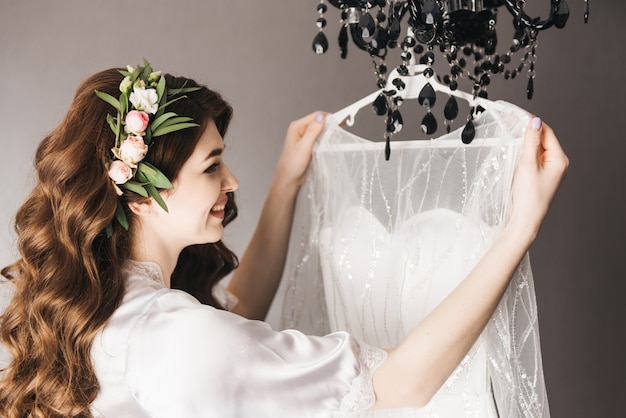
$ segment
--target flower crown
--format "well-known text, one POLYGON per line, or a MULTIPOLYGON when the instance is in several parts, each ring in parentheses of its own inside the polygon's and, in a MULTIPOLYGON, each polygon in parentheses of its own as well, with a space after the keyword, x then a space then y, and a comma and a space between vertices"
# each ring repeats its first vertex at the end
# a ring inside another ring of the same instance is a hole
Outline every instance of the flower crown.
MULTIPOLYGON (((157 189, 169 189, 173 188, 169 179, 155 166, 143 161, 154 138, 179 130, 199 126, 192 118, 179 116, 173 112, 165 112, 165 108, 170 104, 185 97, 185 93, 196 91, 199 87, 167 89, 165 78, 160 71, 153 71, 148 61, 144 59, 144 65, 135 68, 128 66, 120 72, 124 77, 119 86, 120 93, 119 100, 106 93, 96 90, 95 95, 113 106, 117 111, 117 116, 107 115, 107 121, 115 136, 115 146, 112 150, 112 156, 107 166, 108 173, 119 196, 123 194, 121 188, 134 192, 144 197, 152 197, 167 212, 167 207, 157 189)), ((119 199, 115 218, 128 231, 128 222, 119 199)), ((112 223, 105 228, 109 237, 112 233, 112 223)))

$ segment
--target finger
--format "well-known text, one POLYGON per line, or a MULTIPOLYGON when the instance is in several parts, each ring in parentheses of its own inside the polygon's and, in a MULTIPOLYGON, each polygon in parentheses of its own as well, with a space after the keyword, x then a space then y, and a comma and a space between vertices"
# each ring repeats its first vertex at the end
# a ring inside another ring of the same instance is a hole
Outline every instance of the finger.
POLYGON ((538 158, 541 152, 542 145, 541 140, 543 125, 541 119, 537 117, 533 117, 529 122, 525 131, 522 155, 521 159, 524 161, 537 163, 538 158))
POLYGON ((288 129, 289 133, 296 134, 299 136, 302 136, 306 130, 309 124, 313 123, 320 116, 317 116, 321 114, 325 116, 326 112, 315 111, 301 118, 296 120, 291 123, 288 129))
POLYGON ((323 129, 325 120, 325 114, 322 112, 317 112, 314 117, 313 121, 307 125, 306 129, 302 136, 301 141, 307 146, 311 146, 312 144, 317 138, 323 129))
POLYGON ((545 123, 543 123, 541 140, 542 142, 542 147, 547 151, 559 154, 565 154, 557 137, 552 128, 545 123))

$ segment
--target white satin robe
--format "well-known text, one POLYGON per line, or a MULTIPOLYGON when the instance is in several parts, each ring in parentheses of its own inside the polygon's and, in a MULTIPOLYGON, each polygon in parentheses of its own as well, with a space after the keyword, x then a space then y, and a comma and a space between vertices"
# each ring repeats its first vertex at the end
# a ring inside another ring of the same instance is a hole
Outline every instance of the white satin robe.
POLYGON ((247 320, 235 314, 203 305, 186 293, 165 287, 159 266, 149 263, 128 262, 125 267, 127 291, 122 303, 93 343, 92 358, 100 385, 99 395, 92 405, 92 412, 97 417, 166 417, 170 418, 215 417, 323 417, 352 415, 372 406, 375 399, 372 386, 372 373, 386 358, 386 352, 358 341, 343 331, 320 337, 311 337, 294 330, 274 331, 264 322, 247 320))

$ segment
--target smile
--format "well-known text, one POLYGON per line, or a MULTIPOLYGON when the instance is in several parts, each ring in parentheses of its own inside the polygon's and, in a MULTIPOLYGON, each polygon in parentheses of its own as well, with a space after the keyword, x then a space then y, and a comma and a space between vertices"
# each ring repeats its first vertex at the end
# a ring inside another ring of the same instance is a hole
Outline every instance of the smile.
POLYGON ((223 199, 215 204, 211 209, 210 211, 211 215, 220 219, 223 219, 225 215, 225 210, 228 199, 223 199))

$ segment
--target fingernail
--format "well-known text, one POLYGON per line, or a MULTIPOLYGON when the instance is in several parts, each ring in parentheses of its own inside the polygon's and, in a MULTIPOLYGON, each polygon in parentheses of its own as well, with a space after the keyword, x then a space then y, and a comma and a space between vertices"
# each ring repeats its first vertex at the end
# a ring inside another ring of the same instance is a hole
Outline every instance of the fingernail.
POLYGON ((531 128, 534 130, 538 130, 541 128, 542 124, 542 122, 540 118, 538 117, 534 117, 531 122, 531 128))
POLYGON ((324 114, 320 112, 318 112, 315 118, 316 121, 321 123, 324 118, 324 114))

